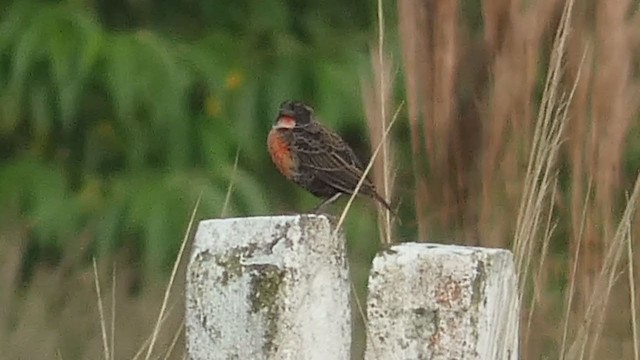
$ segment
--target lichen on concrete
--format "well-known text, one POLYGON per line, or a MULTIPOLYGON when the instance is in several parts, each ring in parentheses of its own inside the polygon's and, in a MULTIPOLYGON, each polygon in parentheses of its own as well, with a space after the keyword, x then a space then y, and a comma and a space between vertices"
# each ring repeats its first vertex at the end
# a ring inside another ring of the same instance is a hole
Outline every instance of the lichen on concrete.
POLYGON ((411 328, 412 332, 411 337, 414 341, 418 341, 421 339, 429 338, 429 346, 432 347, 437 343, 439 338, 440 318, 439 310, 435 309, 427 309, 423 307, 416 308, 411 312, 415 315, 411 317, 411 328))
POLYGON ((477 306, 481 305, 480 302, 486 299, 484 292, 487 279, 485 264, 483 260, 478 259, 476 266, 476 273, 473 282, 472 286, 471 303, 472 306, 477 306))
POLYGON ((230 280, 231 280, 242 275, 242 267, 240 263, 240 255, 235 252, 234 253, 222 256, 216 256, 215 263, 222 268, 222 273, 218 279, 219 283, 223 286, 227 286, 230 280))
POLYGON ((243 258, 252 256, 257 249, 257 245, 253 244, 249 244, 248 246, 244 246, 229 250, 228 252, 215 256, 215 263, 223 269, 221 274, 218 278, 219 283, 223 286, 227 286, 230 281, 241 276, 243 273, 243 266, 241 262, 243 258))
MULTIPOLYGON (((511 261, 511 254, 504 250, 486 249, 440 245, 411 244, 407 243, 379 252, 373 263, 369 278, 369 293, 367 303, 367 314, 369 325, 365 359, 393 358, 430 359, 509 359, 512 353, 504 350, 506 344, 509 349, 517 348, 517 334, 512 331, 508 333, 497 331, 505 325, 507 312, 515 312, 508 302, 508 298, 516 293, 513 266, 508 267, 497 260, 504 258, 505 265, 511 261)), ((516 322, 510 329, 517 329, 517 316, 513 316, 516 322)))
POLYGON ((285 359, 291 356, 312 360, 336 359, 345 360, 349 358, 351 324, 349 295, 348 270, 344 252, 344 238, 341 232, 334 237, 330 218, 320 215, 285 216, 227 219, 202 221, 199 225, 188 270, 186 316, 188 358, 201 360, 244 359, 285 359))
MULTIPOLYGON (((481 312, 480 308, 486 300, 485 294, 485 290, 487 279, 486 266, 483 260, 477 258, 476 263, 475 275, 472 282, 471 304, 472 311, 469 319, 471 326, 471 336, 478 341, 480 335, 478 331, 479 327, 479 315, 481 312)), ((475 354, 477 357, 477 349, 474 349, 475 354)))
POLYGON ((272 235, 272 240, 269 244, 269 253, 273 253, 273 247, 279 242, 284 239, 288 248, 293 246, 292 240, 287 236, 289 230, 292 226, 290 222, 287 222, 283 224, 275 224, 275 230, 272 235))
POLYGON ((271 353, 277 349, 275 342, 278 330, 279 312, 278 303, 278 299, 280 295, 280 288, 283 283, 284 271, 277 266, 264 264, 265 265, 253 265, 252 269, 250 285, 249 301, 251 305, 251 310, 254 314, 260 312, 265 316, 267 325, 264 337, 264 347, 267 353, 271 353))

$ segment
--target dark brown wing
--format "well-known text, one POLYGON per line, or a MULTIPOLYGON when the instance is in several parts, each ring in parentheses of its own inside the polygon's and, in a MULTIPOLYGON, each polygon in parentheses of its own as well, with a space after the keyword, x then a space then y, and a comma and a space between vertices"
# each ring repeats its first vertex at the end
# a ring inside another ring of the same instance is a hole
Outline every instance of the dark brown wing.
MULTIPOLYGON (((313 121, 307 125, 294 128, 292 133, 293 141, 298 167, 298 176, 303 178, 301 183, 313 184, 318 181, 331 188, 352 195, 364 172, 364 168, 353 151, 341 137, 317 122, 313 121)), ((372 197, 390 211, 393 215, 397 217, 395 212, 382 196, 377 193, 373 183, 366 177, 359 192, 364 195, 372 197)))
MULTIPOLYGON (((316 122, 294 130, 294 146, 297 151, 299 166, 305 170, 314 174, 316 178, 344 193, 352 193, 357 185, 363 173, 362 165, 352 150, 341 137, 316 122)), ((366 178, 361 189, 363 194, 369 195, 374 185, 366 178)))
MULTIPOLYGON (((317 122, 313 122, 305 126, 293 129, 293 146, 296 150, 299 169, 301 173, 307 174, 340 192, 352 194, 357 186, 363 174, 364 168, 353 151, 340 136, 334 133, 317 122)), ((397 216, 395 212, 382 196, 377 193, 373 183, 366 177, 358 193, 372 197, 379 202, 393 214, 397 216)))

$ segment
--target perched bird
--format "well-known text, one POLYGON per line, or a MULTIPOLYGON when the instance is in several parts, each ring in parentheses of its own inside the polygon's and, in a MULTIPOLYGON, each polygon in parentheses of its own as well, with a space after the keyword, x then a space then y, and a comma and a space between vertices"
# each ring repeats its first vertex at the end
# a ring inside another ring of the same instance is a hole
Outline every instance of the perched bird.
MULTIPOLYGON (((364 172, 364 168, 352 150, 341 137, 318 122, 314 116, 312 107, 296 101, 285 101, 280 106, 276 122, 269 133, 267 141, 268 149, 272 159, 279 172, 287 178, 316 196, 325 199, 312 211, 319 212, 325 206, 335 201, 343 194, 352 194, 364 172)), ((377 193, 373 184, 369 179, 365 179, 358 193, 367 196, 376 200, 395 215, 395 213, 385 199, 377 193)))

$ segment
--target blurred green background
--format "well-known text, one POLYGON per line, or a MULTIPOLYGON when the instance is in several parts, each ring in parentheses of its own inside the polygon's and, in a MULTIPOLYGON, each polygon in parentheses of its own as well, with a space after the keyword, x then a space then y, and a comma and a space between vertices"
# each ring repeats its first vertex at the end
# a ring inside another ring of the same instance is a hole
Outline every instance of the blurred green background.
MULTIPOLYGON (((165 272, 174 259, 196 198, 203 192, 198 218, 219 217, 229 183, 234 184, 226 216, 245 216, 307 211, 318 201, 285 181, 274 169, 266 151, 265 141, 279 102, 291 98, 305 100, 314 106, 324 122, 343 134, 365 160, 369 150, 360 87, 361 77, 371 74, 369 52, 377 36, 377 3, 370 1, 203 1, 24 1, 3 1, 0 7, 0 196, 3 221, 25 224, 29 238, 23 269, 26 281, 34 264, 45 262, 55 265, 68 247, 81 247, 87 263, 93 255, 105 255, 124 247, 145 276, 165 272), (233 171, 236 152, 239 156, 237 171, 233 171)), ((351 239, 362 239, 356 251, 366 263, 378 246, 373 206, 359 201, 346 227, 351 239)), ((388 16, 387 27, 394 30, 394 16, 388 16)), ((392 15, 395 3, 387 3, 385 11, 392 15)), ((389 48, 395 48, 394 35, 390 33, 389 48)))

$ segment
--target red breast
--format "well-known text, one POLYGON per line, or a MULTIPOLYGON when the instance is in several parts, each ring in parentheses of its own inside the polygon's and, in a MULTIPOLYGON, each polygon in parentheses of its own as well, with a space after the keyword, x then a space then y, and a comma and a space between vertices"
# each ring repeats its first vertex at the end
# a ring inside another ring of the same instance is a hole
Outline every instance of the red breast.
POLYGON ((293 160, 289 144, 283 136, 282 131, 288 131, 286 130, 282 130, 275 127, 269 132, 267 142, 268 150, 274 163, 277 168, 286 178, 290 179, 292 174, 293 160))

